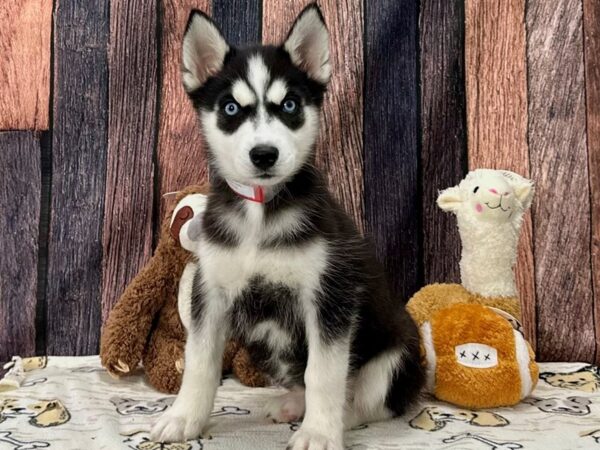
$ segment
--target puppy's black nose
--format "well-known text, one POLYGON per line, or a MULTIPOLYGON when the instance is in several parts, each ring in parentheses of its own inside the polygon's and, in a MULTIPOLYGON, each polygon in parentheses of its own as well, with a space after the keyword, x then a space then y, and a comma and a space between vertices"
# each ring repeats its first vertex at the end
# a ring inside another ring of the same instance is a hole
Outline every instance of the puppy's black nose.
POLYGON ((274 165, 278 158, 278 149, 271 146, 261 145, 255 147, 251 149, 249 154, 252 162, 256 167, 262 170, 266 170, 270 168, 274 165))

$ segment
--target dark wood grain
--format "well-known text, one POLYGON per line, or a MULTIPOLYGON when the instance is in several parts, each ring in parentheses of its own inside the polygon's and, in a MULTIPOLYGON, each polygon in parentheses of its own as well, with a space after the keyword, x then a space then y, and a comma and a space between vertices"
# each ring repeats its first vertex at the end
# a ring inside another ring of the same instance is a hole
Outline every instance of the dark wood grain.
POLYGON ((594 316, 595 321, 596 353, 595 362, 600 365, 600 0, 584 0, 583 4, 585 72, 585 79, 587 115, 587 142, 589 166, 589 173, 591 200, 591 212, 592 240, 591 244, 593 287, 595 311, 594 316))
POLYGON ((418 72, 418 3, 407 0, 384 0, 365 3, 365 38, 364 145, 364 182, 365 214, 367 229, 373 236, 378 256, 384 262, 396 293, 404 302, 422 285, 421 262, 421 207, 419 169, 419 114, 418 103, 419 93, 418 72))
MULTIPOLYGON (((318 2, 324 16, 330 35, 330 60, 332 64, 332 78, 328 87, 322 115, 320 136, 316 148, 316 164, 327 177, 330 190, 358 225, 360 229, 364 230, 362 134, 363 126, 363 32, 363 15, 362 2, 351 0, 338 1, 332 0, 326 0, 318 2)), ((283 42, 295 18, 310 1, 306 0, 297 0, 285 2, 274 0, 263 0, 263 42, 278 45, 283 42)))
POLYGON ((236 46, 259 43, 261 40, 261 0, 212 0, 212 17, 219 26, 225 37, 230 44, 236 46))
POLYGON ((155 2, 146 0, 112 0, 110 10, 109 85, 108 146, 104 221, 103 228, 102 295, 102 313, 103 321, 107 319, 110 310, 127 285, 149 259, 152 251, 153 184, 154 178, 153 157, 157 123, 157 79, 158 49, 156 39, 157 6, 155 2))
MULTIPOLYGON (((474 0, 466 0, 466 60, 468 144, 469 148, 469 169, 486 168, 511 170, 526 177, 530 176, 527 136, 527 97, 525 0, 510 0, 502 2, 489 2, 474 0)), ((518 260, 515 269, 518 290, 520 295, 526 336, 535 348, 536 338, 536 320, 535 277, 531 214, 526 214, 520 237, 518 260)))
POLYGON ((106 168, 108 86, 107 53, 109 39, 109 0, 89 0, 85 2, 57 0, 54 23, 54 75, 51 218, 48 252, 47 322, 47 350, 49 354, 72 355, 98 353, 101 312, 102 227, 103 221, 106 168))
MULTIPOLYGON (((159 214, 162 218, 175 197, 162 197, 165 193, 179 190, 188 185, 205 182, 208 178, 207 166, 197 116, 183 88, 180 71, 181 63, 181 47, 184 30, 191 9, 196 8, 210 14, 210 0, 160 0, 162 22, 161 26, 160 67, 160 81, 159 102, 160 106, 157 155, 158 175, 157 195, 155 202, 159 208, 159 214)), ((159 220, 156 220, 155 235, 158 235, 159 220)))
POLYGON ((456 185, 466 174, 467 160, 465 72, 464 63, 464 4, 462 0, 439 1, 435 0, 423 0, 421 4, 420 24, 421 72, 422 194, 423 252, 424 282, 428 284, 436 282, 460 282, 459 264, 461 252, 461 243, 455 218, 438 208, 436 202, 439 190, 456 185))
POLYGON ((50 79, 50 40, 52 17, 52 0, 12 0, 0 2, 0 56, 2 60, 0 67, 0 130, 17 129, 27 129, 44 130, 48 128, 50 79))
POLYGON ((0 366, 14 355, 27 356, 35 354, 35 327, 38 239, 40 212, 41 176, 40 163, 40 147, 38 139, 30 132, 1 132, 0 137, 0 166, 1 170, 0 183, 0 230, 0 290, 0 366))
POLYGON ((538 317, 537 352, 539 360, 593 361, 595 351, 590 244, 590 198, 585 128, 586 124, 585 107, 582 11, 580 0, 559 0, 552 2, 540 0, 527 0, 527 51, 529 98, 529 144, 532 175, 537 187, 533 211, 536 270, 536 292, 538 317))

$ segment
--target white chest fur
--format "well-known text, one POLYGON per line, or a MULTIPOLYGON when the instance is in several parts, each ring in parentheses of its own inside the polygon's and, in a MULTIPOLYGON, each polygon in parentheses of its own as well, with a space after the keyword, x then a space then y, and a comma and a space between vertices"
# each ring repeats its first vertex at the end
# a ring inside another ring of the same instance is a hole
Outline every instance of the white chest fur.
POLYGON ((203 281, 210 288, 216 289, 230 301, 235 299, 254 277, 260 276, 267 282, 281 284, 303 293, 312 293, 318 288, 320 278, 327 265, 327 244, 323 238, 296 246, 284 246, 276 248, 264 248, 259 244, 272 237, 276 233, 285 232, 288 227, 297 226, 293 212, 265 225, 262 205, 246 201, 246 213, 243 220, 231 218, 228 222, 228 228, 238 236, 240 242, 237 246, 228 247, 212 243, 205 238, 201 239, 196 253, 199 260, 203 281))

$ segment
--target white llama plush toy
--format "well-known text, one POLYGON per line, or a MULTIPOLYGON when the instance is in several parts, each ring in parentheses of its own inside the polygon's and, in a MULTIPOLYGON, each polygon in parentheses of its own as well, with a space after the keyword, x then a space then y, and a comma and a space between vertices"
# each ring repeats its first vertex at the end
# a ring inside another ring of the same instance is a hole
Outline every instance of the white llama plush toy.
POLYGON ((529 395, 537 381, 538 371, 533 352, 523 336, 519 322, 521 313, 514 272, 520 230, 524 214, 531 204, 534 192, 533 182, 512 172, 487 169, 478 169, 471 172, 457 185, 441 192, 437 201, 439 208, 456 214, 462 243, 460 267, 462 284, 434 284, 423 287, 408 303, 407 308, 421 329, 422 346, 427 368, 429 390, 441 399, 462 406, 477 408, 512 405, 529 395))
POLYGON ((516 297, 517 293, 513 268, 516 258, 520 230, 524 214, 531 204, 534 192, 533 182, 512 172, 487 169, 478 169, 471 172, 457 186, 449 188, 440 193, 437 203, 440 208, 456 214, 462 243, 462 256, 460 264, 462 285, 469 291, 487 297, 516 297))

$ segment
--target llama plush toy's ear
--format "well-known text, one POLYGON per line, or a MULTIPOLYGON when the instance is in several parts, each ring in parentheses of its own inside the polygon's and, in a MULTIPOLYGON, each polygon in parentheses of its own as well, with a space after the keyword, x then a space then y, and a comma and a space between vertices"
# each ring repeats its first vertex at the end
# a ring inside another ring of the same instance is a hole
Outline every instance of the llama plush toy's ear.
POLYGON ((513 172, 507 171, 503 171, 502 173, 504 177, 508 179, 514 190, 516 198, 522 203, 523 210, 527 210, 531 205, 533 198, 535 190, 533 181, 525 178, 513 172))
POLYGON ((225 58, 229 50, 229 46, 222 34, 214 22, 206 15, 202 12, 194 9, 190 14, 183 39, 182 60, 182 75, 184 87, 188 93, 193 91, 203 85, 209 77, 214 75, 222 69, 225 58))
POLYGON ((304 71, 313 79, 325 85, 329 81, 331 74, 331 66, 329 58, 329 34, 319 7, 315 4, 311 4, 304 9, 297 18, 284 43, 283 47, 289 54, 293 63, 299 68, 304 71))
POLYGON ((462 203, 462 199, 460 193, 459 186, 455 186, 441 191, 437 199, 437 205, 443 210, 449 212, 456 212, 459 208, 462 203))

